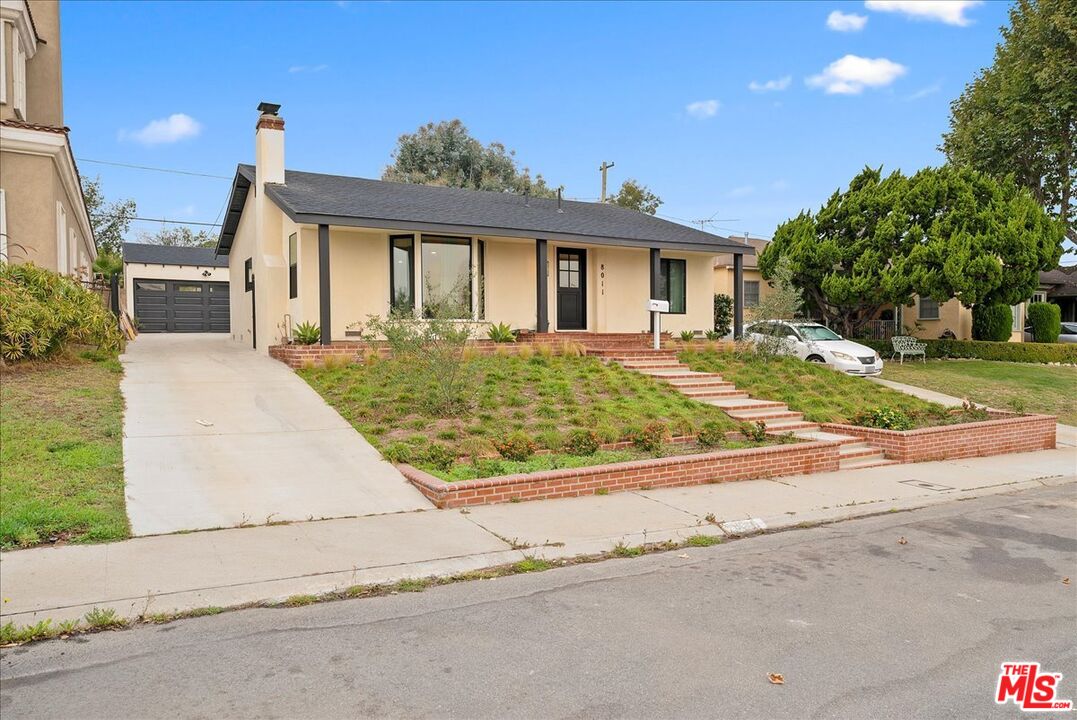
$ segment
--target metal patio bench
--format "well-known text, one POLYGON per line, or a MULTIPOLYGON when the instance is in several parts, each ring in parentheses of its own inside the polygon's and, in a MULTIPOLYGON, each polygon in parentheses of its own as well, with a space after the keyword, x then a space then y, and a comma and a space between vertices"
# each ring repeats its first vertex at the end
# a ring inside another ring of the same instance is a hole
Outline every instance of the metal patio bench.
POLYGON ((916 338, 909 336, 895 336, 891 338, 893 350, 891 356, 891 360, 895 355, 899 356, 899 363, 903 363, 904 357, 908 355, 913 357, 920 356, 922 361, 926 362, 926 343, 918 341, 916 338))

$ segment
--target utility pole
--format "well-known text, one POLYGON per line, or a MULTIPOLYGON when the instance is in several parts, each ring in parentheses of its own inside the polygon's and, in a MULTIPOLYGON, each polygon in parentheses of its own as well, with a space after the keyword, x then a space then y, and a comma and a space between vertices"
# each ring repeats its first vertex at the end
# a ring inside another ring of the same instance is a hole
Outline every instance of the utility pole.
POLYGON ((601 177, 601 187, 600 202, 605 202, 607 194, 607 170, 613 167, 616 163, 603 161, 600 167, 601 177))

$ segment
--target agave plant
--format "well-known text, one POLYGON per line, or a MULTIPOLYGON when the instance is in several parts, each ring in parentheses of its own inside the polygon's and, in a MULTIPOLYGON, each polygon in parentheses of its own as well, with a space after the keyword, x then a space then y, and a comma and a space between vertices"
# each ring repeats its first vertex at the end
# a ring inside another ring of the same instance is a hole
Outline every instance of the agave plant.
POLYGON ((491 341, 498 343, 516 342, 516 334, 511 330, 510 326, 504 323, 499 323, 490 327, 488 331, 488 336, 491 341))
POLYGON ((295 326, 292 333, 293 338, 296 344, 307 345, 318 343, 320 341, 321 333, 319 325, 307 322, 302 322, 295 326))

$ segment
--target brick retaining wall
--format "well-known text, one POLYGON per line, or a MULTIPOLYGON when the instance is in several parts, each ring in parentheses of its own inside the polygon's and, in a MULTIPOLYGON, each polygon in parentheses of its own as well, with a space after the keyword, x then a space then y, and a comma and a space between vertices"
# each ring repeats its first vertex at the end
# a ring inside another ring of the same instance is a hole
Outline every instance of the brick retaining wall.
POLYGON ((1019 416, 1011 413, 991 412, 995 419, 978 422, 901 431, 886 430, 842 424, 821 423, 822 430, 858 437, 883 450, 887 458, 906 463, 986 456, 1055 448, 1057 417, 1041 415, 1019 416))
POLYGON ((438 508, 450 508, 525 500, 545 499, 594 495, 600 488, 612 492, 647 488, 674 487, 838 470, 840 442, 809 442, 803 443, 635 461, 588 467, 512 475, 449 483, 404 463, 396 467, 438 508))

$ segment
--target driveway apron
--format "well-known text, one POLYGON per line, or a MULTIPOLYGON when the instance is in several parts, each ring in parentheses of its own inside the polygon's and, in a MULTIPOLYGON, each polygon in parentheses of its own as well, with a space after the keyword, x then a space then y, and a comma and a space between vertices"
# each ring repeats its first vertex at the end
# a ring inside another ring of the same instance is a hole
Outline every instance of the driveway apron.
POLYGON ((127 509, 134 535, 422 510, 432 507, 379 453, 311 388, 284 365, 217 334, 145 334, 132 341, 121 358, 125 372, 121 387, 126 405, 124 420, 124 456, 127 509))

